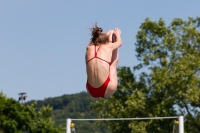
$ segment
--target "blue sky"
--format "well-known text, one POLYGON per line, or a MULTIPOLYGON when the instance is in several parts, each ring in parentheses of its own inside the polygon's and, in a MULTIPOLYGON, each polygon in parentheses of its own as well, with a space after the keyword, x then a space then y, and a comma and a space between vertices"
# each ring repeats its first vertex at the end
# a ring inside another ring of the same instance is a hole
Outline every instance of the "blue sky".
POLYGON ((180 18, 187 20, 188 16, 197 17, 200 11, 200 1, 196 0, 189 1, 183 0, 112 0, 56 0, 9 0, 0 0, 0 90, 9 97, 16 99, 18 99, 18 93, 25 92, 29 95, 28 100, 37 100, 52 97, 60 96, 66 94, 71 94, 85 91, 86 73, 86 68, 84 60, 85 53, 85 49, 88 44, 90 37, 90 33, 88 29, 95 22, 106 31, 117 27, 121 29, 122 33, 123 45, 120 49, 120 57, 119 66, 127 66, 132 67, 138 63, 135 54, 136 54, 134 44, 136 40, 135 37, 140 25, 147 17, 153 20, 157 20, 163 17, 167 26, 173 18, 180 18))

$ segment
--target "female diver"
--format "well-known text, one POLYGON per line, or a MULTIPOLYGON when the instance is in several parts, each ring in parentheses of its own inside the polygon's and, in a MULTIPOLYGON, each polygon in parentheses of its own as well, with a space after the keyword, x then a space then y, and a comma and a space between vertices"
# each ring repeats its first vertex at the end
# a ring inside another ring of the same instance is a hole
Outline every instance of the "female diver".
POLYGON ((120 29, 116 28, 114 30, 110 30, 106 33, 103 33, 103 29, 97 26, 96 22, 91 29, 91 33, 92 37, 91 36, 90 42, 86 49, 86 54, 85 59, 86 63, 87 81, 86 86, 87 90, 94 98, 98 98, 100 97, 104 98, 108 98, 112 96, 115 92, 118 84, 117 74, 117 70, 116 69, 119 57, 118 49, 121 45, 122 47, 121 33, 120 29))

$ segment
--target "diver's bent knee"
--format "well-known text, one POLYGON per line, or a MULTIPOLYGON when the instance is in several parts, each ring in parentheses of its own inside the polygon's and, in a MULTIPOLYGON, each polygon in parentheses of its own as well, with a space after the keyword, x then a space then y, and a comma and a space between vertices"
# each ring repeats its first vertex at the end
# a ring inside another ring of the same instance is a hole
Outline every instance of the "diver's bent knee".
POLYGON ((110 90, 108 91, 115 92, 117 89, 117 85, 115 85, 106 89, 110 90))
POLYGON ((110 97, 116 92, 116 88, 107 88, 106 92, 104 96, 105 98, 109 98, 110 97))

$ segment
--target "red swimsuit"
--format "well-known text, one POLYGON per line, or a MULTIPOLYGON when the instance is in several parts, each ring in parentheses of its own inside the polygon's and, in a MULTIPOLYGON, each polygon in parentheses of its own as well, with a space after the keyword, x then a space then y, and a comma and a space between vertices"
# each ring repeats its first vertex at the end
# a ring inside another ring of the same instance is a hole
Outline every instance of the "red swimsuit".
MULTIPOLYGON (((86 85, 88 90, 93 97, 96 98, 100 97, 104 98, 104 95, 110 80, 110 76, 108 76, 108 77, 104 83, 103 85, 98 88, 95 88, 90 85, 88 81, 87 81, 86 85)), ((98 57, 97 57, 97 53, 99 50, 101 46, 99 47, 97 51, 96 50, 96 45, 95 48, 95 53, 94 57, 89 60, 88 60, 86 64, 90 61, 95 58, 97 58, 103 61, 107 62, 109 65, 110 67, 111 63, 105 60, 98 57)))

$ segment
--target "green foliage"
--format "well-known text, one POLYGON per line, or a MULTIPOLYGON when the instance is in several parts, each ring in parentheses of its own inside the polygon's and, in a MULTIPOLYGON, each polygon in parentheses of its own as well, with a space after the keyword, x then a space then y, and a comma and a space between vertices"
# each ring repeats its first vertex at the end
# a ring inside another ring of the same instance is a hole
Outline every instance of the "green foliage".
POLYGON ((41 111, 37 112, 35 110, 35 106, 36 104, 34 103, 30 105, 25 105, 18 102, 11 98, 7 98, 1 91, 0 96, 0 133, 4 133, 2 132, 9 133, 21 133, 25 132, 30 133, 60 133, 64 131, 61 127, 55 127, 53 122, 51 118, 50 117, 51 112, 51 108, 47 106, 42 108, 41 111))
MULTIPOLYGON (((39 110, 43 107, 41 106, 48 106, 48 105, 53 108, 52 113, 51 111, 51 116, 55 122, 56 126, 61 125, 62 127, 66 127, 66 119, 69 118, 95 118, 97 117, 97 113, 93 112, 89 107, 90 103, 97 101, 86 92, 80 92, 80 93, 68 95, 64 95, 57 97, 51 98, 47 98, 43 100, 37 101, 29 101, 27 104, 29 105, 35 102, 37 102, 36 108, 39 110)), ((109 130, 105 127, 107 126, 101 127, 97 127, 95 123, 94 122, 86 121, 74 121, 76 132, 77 133, 91 133, 89 132, 96 133, 109 133, 109 130)))
MULTIPOLYGON (((141 25, 140 30, 137 35, 136 51, 139 52, 137 56, 143 63, 139 65, 150 69, 150 73, 148 78, 149 82, 148 84, 153 93, 152 94, 157 100, 166 101, 172 105, 176 105, 178 109, 177 115, 185 115, 186 122, 185 123, 185 128, 187 132, 200 132, 200 114, 199 110, 200 106, 200 85, 199 78, 196 74, 200 67, 200 17, 194 18, 189 17, 188 21, 184 21, 181 19, 174 19, 171 23, 169 27, 166 27, 163 20, 161 19, 157 22, 151 21, 148 19, 141 25), (163 96, 159 99, 158 95, 163 96)), ((159 108, 162 104, 160 102, 159 108)))
MULTIPOLYGON (((137 58, 142 62, 134 67, 134 71, 132 72, 129 67, 122 67, 118 68, 118 72, 119 84, 116 93, 109 99, 101 99, 92 104, 91 107, 94 111, 98 112, 100 118, 122 118, 145 117, 162 117, 184 115, 185 117, 185 132, 189 133, 200 132, 200 84, 199 80, 200 60, 200 17, 194 18, 189 17, 188 21, 184 21, 181 19, 173 19, 167 28, 162 18, 157 22, 147 18, 144 23, 142 23, 136 37, 137 41, 135 44, 136 46, 137 58), (133 73, 143 68, 149 72, 143 72, 139 75, 139 79, 136 81, 133 73)), ((125 133, 129 132, 136 133, 165 133, 172 132, 174 120, 158 120, 126 121, 110 121, 106 123, 110 128, 113 133, 125 133)))
MULTIPOLYGON (((165 110, 164 111, 165 107, 161 107, 162 110, 155 110, 154 108, 159 101, 154 101, 152 97, 151 96, 149 88, 145 85, 146 81, 143 74, 138 82, 131 71, 132 70, 128 67, 121 67, 119 68, 118 69, 118 75, 119 83, 118 88, 115 94, 109 99, 102 99, 92 104, 91 103, 91 108, 95 111, 99 113, 99 117, 102 118, 124 118, 149 117, 158 116, 157 113, 163 114, 161 115, 164 116, 169 116, 167 115, 174 116, 176 112, 170 111, 170 108, 165 110)), ((129 121, 125 121, 121 120, 123 121, 109 121, 105 123, 110 126, 108 127, 111 129, 112 133, 146 133, 150 133, 166 131, 170 130, 171 132, 172 128, 169 130, 170 125, 172 125, 173 120, 167 120, 163 121, 165 122, 164 124, 162 120, 151 120, 129 121)))

